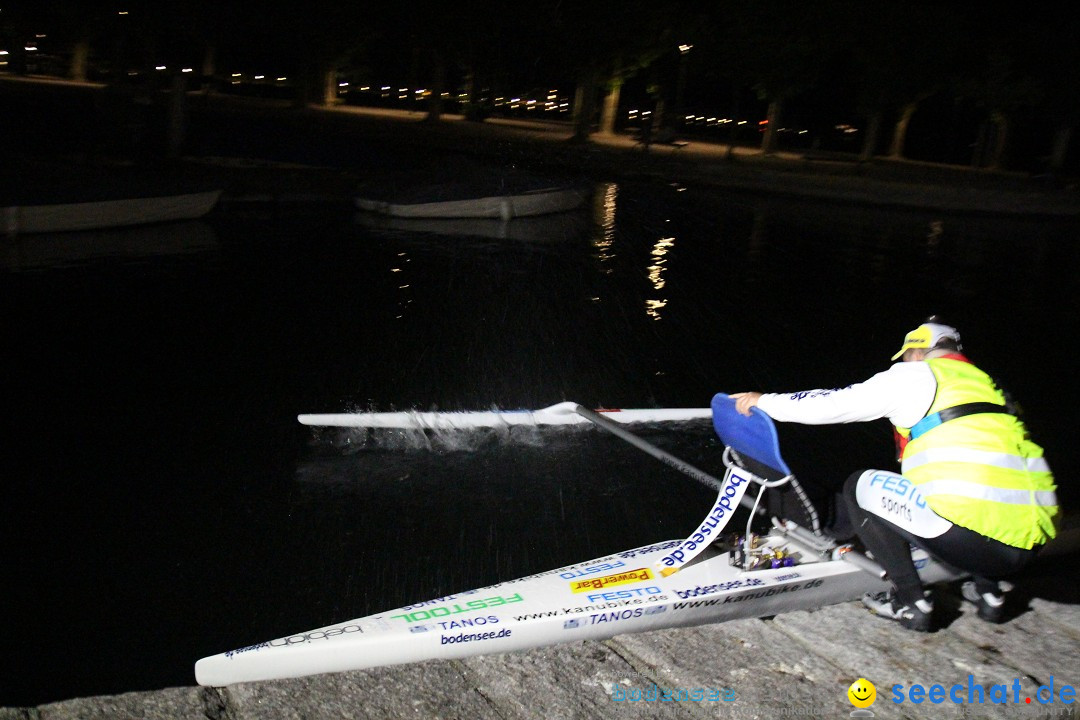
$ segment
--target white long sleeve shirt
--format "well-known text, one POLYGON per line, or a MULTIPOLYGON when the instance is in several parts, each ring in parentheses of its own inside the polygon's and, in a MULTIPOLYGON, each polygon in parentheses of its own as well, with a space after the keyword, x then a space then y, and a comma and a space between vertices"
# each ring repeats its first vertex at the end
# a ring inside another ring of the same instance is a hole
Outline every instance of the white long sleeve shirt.
POLYGON ((760 396, 758 407, 775 420, 808 424, 827 424, 869 421, 885 417, 894 425, 904 428, 910 427, 922 419, 933 402, 938 382, 926 362, 898 362, 864 382, 837 389, 820 389, 789 393, 771 393, 760 396))

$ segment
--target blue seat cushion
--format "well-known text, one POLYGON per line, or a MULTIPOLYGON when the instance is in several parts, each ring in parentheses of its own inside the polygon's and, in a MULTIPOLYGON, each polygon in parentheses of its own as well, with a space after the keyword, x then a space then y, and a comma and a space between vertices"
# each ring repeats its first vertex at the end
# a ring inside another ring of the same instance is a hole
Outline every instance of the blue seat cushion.
POLYGON ((752 408, 750 417, 737 413, 734 400, 725 393, 717 393, 711 403, 714 429, 723 443, 737 452, 747 463, 747 470, 769 481, 777 480, 792 474, 788 466, 780 455, 778 437, 774 423, 769 416, 757 408, 752 408))

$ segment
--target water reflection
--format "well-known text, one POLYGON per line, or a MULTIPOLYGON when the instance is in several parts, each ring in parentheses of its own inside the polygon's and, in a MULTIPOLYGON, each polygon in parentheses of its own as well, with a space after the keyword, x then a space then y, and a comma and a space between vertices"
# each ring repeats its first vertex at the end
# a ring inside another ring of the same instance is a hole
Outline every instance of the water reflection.
POLYGON ((448 236, 458 238, 466 237, 516 241, 534 243, 556 243, 580 237, 589 227, 590 221, 587 211, 580 209, 532 217, 517 217, 505 220, 497 218, 403 218, 386 216, 370 212, 359 212, 354 215, 354 224, 386 234, 448 236))
MULTIPOLYGON (((667 260, 665 257, 670 249, 674 246, 675 237, 662 237, 654 244, 651 254, 654 263, 648 267, 648 276, 654 290, 662 290, 666 284, 663 274, 667 260)), ((646 300, 646 315, 655 320, 661 319, 660 311, 667 305, 667 298, 651 298, 646 300)))
POLYGON ((938 212, 888 208, 850 207, 832 203, 758 197, 719 195, 710 205, 726 204, 744 214, 745 230, 741 240, 730 238, 744 247, 742 271, 747 282, 773 284, 778 264, 798 259, 805 264, 801 277, 807 281, 845 270, 855 280, 882 287, 895 286, 899 277, 909 277, 908 285, 949 287, 951 292, 971 298, 986 290, 986 278, 975 269, 998 265, 1008 257, 1013 269, 1036 275, 1047 269, 1043 258, 1059 237, 1074 237, 1077 232, 1075 220, 955 215, 943 216, 938 212))
POLYGON ((613 249, 616 235, 616 213, 618 197, 618 184, 607 182, 599 185, 595 194, 593 208, 596 231, 592 244, 595 251, 594 256, 601 267, 600 271, 605 274, 611 274, 615 270, 607 264, 615 258, 613 249))
POLYGON ((409 282, 404 282, 404 271, 411 259, 406 252, 398 252, 395 262, 395 267, 391 267, 391 271, 402 283, 397 286, 398 291, 398 312, 394 319, 402 319, 406 311, 413 300, 411 292, 409 292, 410 286, 409 282))
POLYGON ((29 234, 0 238, 0 268, 16 272, 35 271, 81 265, 94 261, 116 259, 126 263, 145 261, 154 257, 191 255, 217 250, 218 242, 214 229, 204 221, 196 220, 116 229, 74 232, 29 234))

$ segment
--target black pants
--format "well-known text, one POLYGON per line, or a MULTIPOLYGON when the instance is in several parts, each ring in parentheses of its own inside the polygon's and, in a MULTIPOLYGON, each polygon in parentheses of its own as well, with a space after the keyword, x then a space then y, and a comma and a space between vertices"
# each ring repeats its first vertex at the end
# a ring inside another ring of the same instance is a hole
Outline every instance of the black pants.
POLYGON ((980 593, 996 592, 998 580, 1018 571, 1035 557, 1037 549, 1026 550, 1011 546, 957 525, 936 538, 920 538, 857 505, 856 487, 863 470, 850 475, 844 486, 843 496, 853 528, 866 548, 886 571, 902 602, 909 605, 924 597, 922 585, 911 557, 909 544, 921 548, 940 561, 971 574, 980 593))

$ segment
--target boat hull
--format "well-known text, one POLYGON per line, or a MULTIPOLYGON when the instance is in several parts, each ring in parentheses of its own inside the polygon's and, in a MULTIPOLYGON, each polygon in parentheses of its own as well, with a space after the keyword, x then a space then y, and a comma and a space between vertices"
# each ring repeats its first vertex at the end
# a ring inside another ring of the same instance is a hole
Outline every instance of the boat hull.
POLYGON ((570 188, 545 188, 523 193, 434 202, 398 204, 372 199, 356 198, 355 203, 360 210, 401 218, 500 218, 504 220, 563 212, 581 207, 585 201, 581 191, 570 188))
POLYGON ((446 236, 458 238, 466 237, 539 243, 557 243, 583 237, 589 230, 591 221, 586 213, 560 212, 528 217, 518 217, 504 220, 500 217, 467 218, 404 218, 370 212, 358 211, 354 217, 355 224, 380 232, 405 233, 446 236))
MULTIPOLYGON (((696 562, 665 578, 657 570, 659 560, 683 541, 672 540, 530 576, 246 647, 199 660, 195 666, 196 680, 203 685, 217 686, 417 662, 523 650, 569 642, 602 639, 622 634, 719 622, 791 612, 855 599, 864 593, 886 588, 886 582, 842 560, 824 560, 804 554, 802 564, 774 569, 745 571, 732 566, 727 551, 696 562)), ((924 565, 924 579, 931 582, 950 576, 945 570, 916 553, 917 565, 924 565)), ((767 541, 793 552, 791 541, 777 535, 767 541)))
POLYGON ((6 234, 65 232, 123 227, 155 223, 197 219, 206 215, 218 201, 222 191, 213 191, 170 196, 111 200, 105 201, 48 205, 13 206, 0 209, 6 234))

